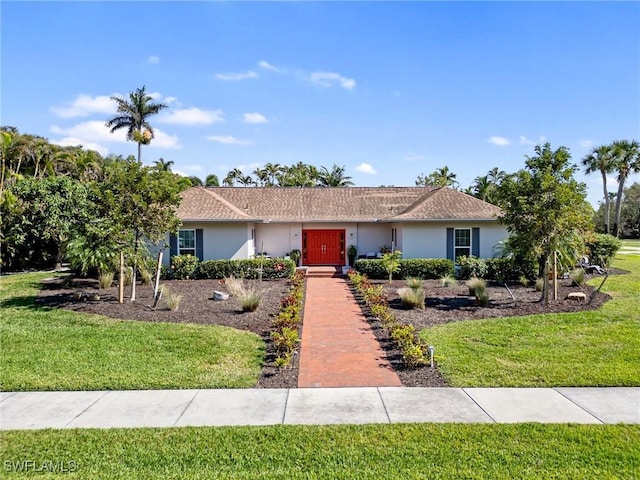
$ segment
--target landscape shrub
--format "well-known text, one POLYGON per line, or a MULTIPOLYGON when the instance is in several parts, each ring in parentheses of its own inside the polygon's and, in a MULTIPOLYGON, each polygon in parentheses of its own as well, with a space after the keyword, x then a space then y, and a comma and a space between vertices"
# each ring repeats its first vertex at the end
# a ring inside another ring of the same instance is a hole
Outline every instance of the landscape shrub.
POLYGON ((287 295, 281 299, 280 310, 273 318, 271 322, 271 337, 276 353, 275 366, 279 368, 283 368, 289 365, 293 357, 296 347, 299 342, 299 338, 298 331, 300 322, 302 319, 302 308, 304 296, 304 272, 300 271, 295 271, 291 280, 291 287, 287 295))
POLYGON ((488 268, 485 260, 474 256, 460 256, 457 260, 459 267, 459 278, 465 280, 473 277, 484 278, 487 276, 488 268))
POLYGON ((233 296, 237 298, 240 303, 243 312, 253 312, 259 307, 262 296, 262 290, 261 290, 254 286, 247 287, 242 280, 234 277, 229 277, 224 279, 225 285, 229 293, 233 296))
POLYGON ((260 278, 260 270, 262 266, 262 279, 274 279, 291 278, 296 270, 296 266, 294 262, 290 260, 273 258, 275 259, 256 259, 234 260, 209 260, 201 262, 198 266, 196 273, 197 278, 204 279, 221 279, 232 276, 239 278, 250 279, 256 279, 260 278))
POLYGON ((170 272, 171 278, 178 280, 192 279, 196 278, 196 271, 198 268, 199 261, 197 257, 192 255, 177 255, 172 257, 170 261, 171 274, 170 272))
POLYGON ((497 281, 502 283, 510 281, 519 281, 523 276, 527 279, 531 279, 535 278, 535 267, 533 264, 529 265, 525 262, 521 263, 516 262, 514 258, 510 257, 502 257, 498 258, 489 258, 485 260, 487 267, 487 273, 485 278, 497 281))
POLYGON ((381 260, 382 265, 388 276, 388 281, 391 282, 393 275, 400 271, 401 259, 402 252, 400 250, 396 250, 396 251, 392 253, 390 252, 384 253, 381 260))
POLYGON ((603 267, 608 267, 611 261, 622 245, 622 242, 617 238, 608 234, 594 234, 585 241, 586 250, 592 264, 597 264, 603 267))
MULTIPOLYGON (((395 273, 393 278, 403 279, 412 277, 424 279, 437 279, 448 274, 453 275, 454 271, 454 264, 451 260, 445 259, 399 259, 400 265, 399 271, 395 273)), ((388 278, 388 274, 385 270, 381 260, 379 259, 357 259, 353 267, 358 273, 363 274, 372 279, 383 279, 388 278)))

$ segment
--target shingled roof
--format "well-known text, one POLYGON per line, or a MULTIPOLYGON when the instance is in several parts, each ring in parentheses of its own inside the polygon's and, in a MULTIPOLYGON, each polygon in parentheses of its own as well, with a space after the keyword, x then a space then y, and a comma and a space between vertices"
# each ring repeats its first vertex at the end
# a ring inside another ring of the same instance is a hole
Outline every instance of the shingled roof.
POLYGON ((409 187, 362 187, 332 188, 314 187, 308 188, 286 187, 194 187, 182 193, 182 201, 177 212, 181 221, 236 221, 259 222, 377 222, 447 220, 494 220, 501 212, 500 208, 451 188, 409 187))

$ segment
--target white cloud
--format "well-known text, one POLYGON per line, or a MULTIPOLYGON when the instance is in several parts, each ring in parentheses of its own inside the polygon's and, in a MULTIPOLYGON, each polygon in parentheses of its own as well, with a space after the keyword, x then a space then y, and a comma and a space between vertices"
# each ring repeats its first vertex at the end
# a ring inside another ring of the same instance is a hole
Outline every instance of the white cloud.
POLYGON ((372 165, 363 162, 354 169, 358 171, 360 171, 359 172, 372 175, 376 175, 377 173, 373 167, 372 165))
POLYGON ((253 78, 257 78, 258 74, 252 71, 248 71, 246 72, 239 72, 219 73, 215 75, 216 79, 226 81, 238 81, 253 78))
POLYGON ((268 123, 268 121, 266 117, 259 113, 255 112, 253 113, 245 113, 243 116, 243 122, 253 124, 259 124, 268 123))
POLYGON ((275 72, 278 73, 284 73, 285 71, 284 69, 280 68, 277 67, 265 61, 260 61, 258 64, 262 69, 275 72))
POLYGON ((176 109, 170 111, 159 118, 158 121, 165 123, 185 125, 206 125, 214 123, 224 122, 224 114, 221 110, 209 111, 202 110, 193 106, 192 108, 176 109))
POLYGON ((82 146, 83 148, 96 151, 102 155, 106 155, 110 152, 106 146, 97 143, 85 141, 79 138, 72 136, 68 136, 60 139, 52 139, 49 141, 53 144, 63 146, 82 146))
POLYGON ((177 102, 177 97, 170 96, 163 99, 164 103, 169 104, 171 104, 177 102))
POLYGON ((51 107, 51 111, 56 115, 63 118, 85 117, 94 113, 109 114, 115 113, 117 108, 115 102, 108 96, 97 96, 93 97, 85 94, 80 94, 71 102, 66 105, 55 107, 51 107))
MULTIPOLYGON (((73 140, 73 143, 63 143, 66 145, 74 145, 81 144, 86 146, 95 145, 104 149, 101 144, 104 143, 127 143, 126 132, 124 129, 111 133, 103 121, 98 121, 97 120, 80 123, 68 128, 63 128, 56 126, 51 127, 52 132, 58 134, 65 135, 65 137, 57 142, 63 141, 68 142, 73 140)), ((177 149, 181 148, 177 137, 169 135, 156 128, 154 130, 154 138, 149 146, 153 147, 157 147, 177 149)), ((51 143, 56 143, 53 139, 51 143)), ((100 152, 96 147, 95 149, 100 152)))
POLYGON ((147 60, 147 63, 150 64, 156 64, 160 63, 160 58, 156 56, 149 56, 147 60))
POLYGON ((237 138, 229 135, 224 136, 207 136, 206 139, 214 142, 219 143, 230 145, 248 145, 252 143, 251 141, 243 140, 237 138))
POLYGON ((510 144, 510 142, 507 138, 498 136, 493 136, 489 138, 488 142, 498 146, 505 146, 510 144))
POLYGON ((408 161, 417 161, 424 160, 424 156, 420 154, 413 152, 409 152, 405 155, 404 159, 408 161))
POLYGON ((579 143, 580 146, 584 148, 591 148, 594 146, 595 142, 591 140, 585 139, 586 140, 581 140, 579 143))
POLYGON ((547 141, 545 136, 539 136, 537 142, 524 136, 520 135, 519 138, 521 146, 522 145, 527 145, 531 146, 537 144, 541 144, 547 141))
POLYGON ((337 73, 333 72, 312 72, 309 77, 312 82, 320 85, 326 87, 331 87, 337 84, 346 89, 351 90, 356 87, 356 81, 353 79, 347 78, 337 73))

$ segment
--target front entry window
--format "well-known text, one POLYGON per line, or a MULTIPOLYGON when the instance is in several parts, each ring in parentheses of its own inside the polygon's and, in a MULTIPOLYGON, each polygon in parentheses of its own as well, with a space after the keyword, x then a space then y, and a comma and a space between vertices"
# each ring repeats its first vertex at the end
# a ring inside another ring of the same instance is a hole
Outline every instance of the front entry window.
POLYGON ((471 229, 456 229, 455 231, 454 254, 454 258, 458 259, 457 258, 461 256, 471 256, 471 229))
POLYGON ((189 229, 191 230, 180 230, 178 236, 178 255, 196 255, 196 239, 195 230, 189 229))

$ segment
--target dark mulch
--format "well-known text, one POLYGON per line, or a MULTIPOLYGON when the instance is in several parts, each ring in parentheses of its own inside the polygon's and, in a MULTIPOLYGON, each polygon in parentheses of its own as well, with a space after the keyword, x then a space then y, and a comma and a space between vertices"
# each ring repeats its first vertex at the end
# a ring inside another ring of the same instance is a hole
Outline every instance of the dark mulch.
MULTIPOLYGON (((135 321, 215 324, 253 332, 261 336, 266 342, 266 359, 257 388, 297 388, 298 355, 287 369, 279 369, 274 366, 275 357, 270 337, 270 320, 277 313, 281 299, 289 289, 288 280, 264 280, 258 287, 264 290, 260 308, 254 313, 243 313, 237 300, 232 297, 224 301, 213 301, 214 291, 226 292, 225 285, 216 280, 180 281, 163 281, 162 284, 183 297, 177 311, 170 311, 161 299, 155 311, 151 309, 153 290, 151 286, 138 285, 136 302, 129 302, 130 286, 125 290, 125 303, 119 304, 117 286, 99 291, 96 280, 69 277, 46 280, 36 301, 41 305, 135 321), (96 300, 78 300, 75 295, 79 292, 98 293, 100 298, 96 300)), ((598 293, 590 304, 566 300, 569 291, 584 291, 590 298, 593 288, 571 286, 571 280, 561 280, 557 302, 552 299, 546 307, 540 300, 540 293, 530 286, 510 285, 515 301, 511 298, 505 286, 490 284, 487 289, 490 299, 489 308, 477 307, 463 281, 454 287, 441 287, 437 280, 424 281, 427 300, 426 310, 406 310, 400 304, 396 290, 406 285, 404 281, 383 282, 390 304, 400 322, 414 324, 418 329, 448 322, 472 319, 526 315, 539 313, 580 311, 597 308, 609 299, 609 295, 598 293)), ((404 386, 447 386, 436 367, 432 368, 428 366, 411 370, 403 366, 401 353, 378 320, 369 316, 365 307, 364 312, 376 336, 401 380, 404 386)), ((609 271, 614 274, 623 271, 609 271)))

